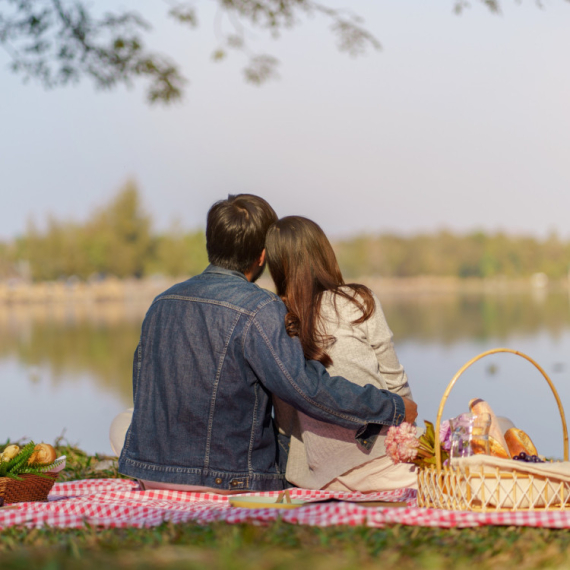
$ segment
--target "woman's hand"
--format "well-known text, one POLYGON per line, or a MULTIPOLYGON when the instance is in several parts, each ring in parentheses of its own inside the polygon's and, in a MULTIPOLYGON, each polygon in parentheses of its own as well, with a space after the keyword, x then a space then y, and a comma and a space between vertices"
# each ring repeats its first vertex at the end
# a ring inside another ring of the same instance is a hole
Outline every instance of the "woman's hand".
POLYGON ((405 421, 413 425, 418 415, 417 410, 417 404, 410 399, 405 397, 403 397, 405 408, 405 421))

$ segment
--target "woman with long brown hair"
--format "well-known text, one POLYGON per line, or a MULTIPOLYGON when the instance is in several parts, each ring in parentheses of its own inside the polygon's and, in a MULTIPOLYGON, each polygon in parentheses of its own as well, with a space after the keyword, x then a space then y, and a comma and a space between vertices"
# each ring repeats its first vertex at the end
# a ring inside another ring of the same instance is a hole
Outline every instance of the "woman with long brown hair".
MULTIPOLYGON (((311 220, 296 215, 280 219, 270 228, 266 240, 266 260, 277 291, 288 309, 285 324, 288 335, 299 338, 307 359, 321 362, 330 374, 342 376, 359 385, 371 384, 407 398, 412 396, 404 370, 397 358, 392 341, 392 334, 387 324, 378 299, 365 285, 345 284, 331 244, 320 227, 311 220)), ((281 429, 292 436, 286 475, 292 484, 305 488, 369 492, 416 486, 416 476, 413 467, 407 464, 395 464, 386 456, 384 441, 387 428, 383 428, 370 451, 358 446, 353 431, 313 419, 275 398, 276 419, 281 429)))

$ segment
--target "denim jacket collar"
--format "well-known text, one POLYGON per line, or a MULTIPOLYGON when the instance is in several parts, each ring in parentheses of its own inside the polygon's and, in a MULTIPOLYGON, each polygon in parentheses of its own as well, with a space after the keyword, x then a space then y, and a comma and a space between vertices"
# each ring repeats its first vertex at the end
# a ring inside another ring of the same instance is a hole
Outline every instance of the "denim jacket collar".
POLYGON ((211 264, 202 272, 205 274, 218 274, 238 277, 246 281, 248 281, 244 274, 238 271, 231 270, 211 264))

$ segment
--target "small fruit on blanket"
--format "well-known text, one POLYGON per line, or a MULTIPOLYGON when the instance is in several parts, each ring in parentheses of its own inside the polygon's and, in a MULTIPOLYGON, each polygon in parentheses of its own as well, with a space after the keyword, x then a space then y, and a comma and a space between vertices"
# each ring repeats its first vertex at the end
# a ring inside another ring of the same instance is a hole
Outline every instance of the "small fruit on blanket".
POLYGON ((489 431, 489 442, 493 438, 497 443, 494 451, 491 445, 491 454, 500 457, 506 456, 507 459, 511 457, 502 431, 499 426, 497 418, 489 404, 485 401, 481 399, 473 399, 469 402, 469 406, 472 413, 479 414, 488 413, 491 418, 491 425, 489 431), (498 446, 503 448, 501 451, 498 446))
POLYGON ((3 462, 9 461, 15 457, 20 451, 20 447, 16 445, 10 445, 5 448, 5 449, 0 458, 3 462))
POLYGON ((523 452, 527 455, 538 455, 537 450, 529 436, 522 430, 517 428, 511 428, 505 432, 505 438, 509 451, 513 457, 520 454, 523 452))
POLYGON ((42 444, 38 444, 34 447, 34 451, 28 461, 28 464, 48 465, 54 462, 57 458, 57 454, 53 446, 43 443, 42 444))

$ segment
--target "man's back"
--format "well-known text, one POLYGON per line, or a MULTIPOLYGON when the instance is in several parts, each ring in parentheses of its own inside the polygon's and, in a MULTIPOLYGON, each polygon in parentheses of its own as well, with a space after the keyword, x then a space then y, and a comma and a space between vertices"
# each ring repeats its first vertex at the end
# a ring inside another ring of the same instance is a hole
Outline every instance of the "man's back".
POLYGON ((177 285, 157 297, 148 312, 143 325, 140 344, 135 354, 133 377, 135 410, 120 462, 120 472, 144 479, 225 489, 281 489, 284 485, 284 474, 279 472, 276 439, 271 413, 271 399, 244 357, 245 339, 254 317, 266 304, 277 304, 275 315, 284 315, 280 300, 274 295, 247 281, 241 273, 210 266, 204 273, 177 285))

